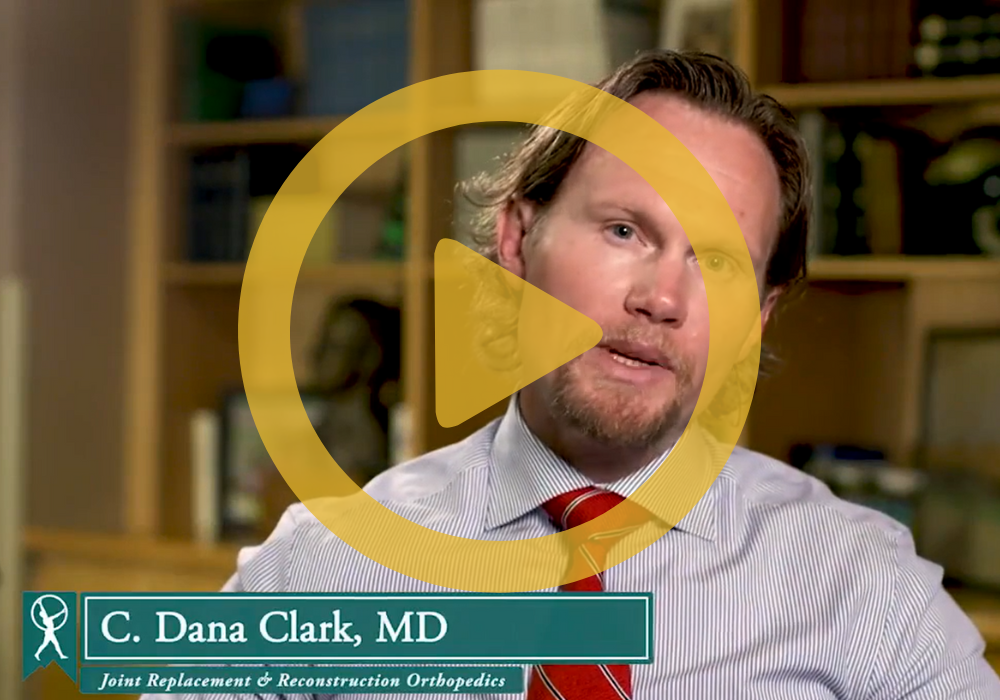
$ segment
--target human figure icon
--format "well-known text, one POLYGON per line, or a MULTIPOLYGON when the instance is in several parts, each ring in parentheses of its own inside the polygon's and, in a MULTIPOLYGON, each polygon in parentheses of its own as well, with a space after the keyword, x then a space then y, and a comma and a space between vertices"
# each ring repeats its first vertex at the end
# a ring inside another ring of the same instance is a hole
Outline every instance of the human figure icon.
POLYGON ((44 595, 35 600, 31 609, 31 618, 36 627, 44 632, 44 637, 42 643, 34 655, 36 659, 40 661, 40 655, 50 645, 54 648, 60 659, 64 660, 68 658, 63 652, 56 636, 56 632, 64 626, 68 617, 68 608, 63 600, 53 595, 44 595), (44 602, 47 598, 57 601, 60 608, 55 614, 50 615, 46 609, 44 602))

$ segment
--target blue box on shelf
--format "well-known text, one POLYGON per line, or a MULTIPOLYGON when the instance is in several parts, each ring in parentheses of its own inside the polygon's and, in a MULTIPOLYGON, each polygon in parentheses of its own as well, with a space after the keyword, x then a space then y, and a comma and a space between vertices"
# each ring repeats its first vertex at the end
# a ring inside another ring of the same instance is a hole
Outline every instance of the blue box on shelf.
POLYGON ((306 63, 305 112, 310 115, 350 114, 387 95, 408 85, 409 28, 409 0, 313 0, 304 7, 304 25, 306 29, 306 63))
POLYGON ((288 116, 293 112, 294 87, 287 78, 278 78, 250 81, 246 83, 244 87, 241 111, 241 116, 245 118, 272 118, 288 116))

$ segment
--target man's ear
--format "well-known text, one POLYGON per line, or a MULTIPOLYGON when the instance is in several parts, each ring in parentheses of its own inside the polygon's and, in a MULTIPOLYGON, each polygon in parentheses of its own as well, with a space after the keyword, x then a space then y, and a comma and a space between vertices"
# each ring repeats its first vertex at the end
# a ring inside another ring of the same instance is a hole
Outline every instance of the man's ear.
MULTIPOLYGON (((782 288, 769 291, 762 304, 761 309, 761 336, 763 336, 772 313, 783 292, 782 288)), ((754 335, 750 334, 746 340, 740 352, 739 359, 741 361, 745 360, 748 356, 750 352, 758 343, 752 341, 754 335)))
POLYGON ((532 228, 535 216, 535 204, 517 199, 510 202, 498 218, 496 235, 498 263, 505 269, 521 278, 525 277, 526 265, 525 254, 528 243, 527 237, 532 228))
POLYGON ((762 334, 766 329, 767 325, 773 311, 784 290, 779 288, 770 291, 764 301, 761 308, 761 314, 762 334))

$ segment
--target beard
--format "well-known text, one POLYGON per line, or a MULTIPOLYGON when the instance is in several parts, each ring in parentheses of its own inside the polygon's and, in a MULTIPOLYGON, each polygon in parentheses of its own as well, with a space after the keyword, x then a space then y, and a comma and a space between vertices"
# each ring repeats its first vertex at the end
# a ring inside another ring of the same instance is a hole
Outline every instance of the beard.
MULTIPOLYGON (((602 377, 586 370, 586 354, 556 369, 551 375, 550 407, 553 418, 572 427, 593 440, 608 447, 626 449, 655 447, 680 431, 690 418, 686 399, 690 396, 693 386, 692 363, 684 359, 666 339, 631 327, 605 332, 602 345, 626 340, 645 343, 657 347, 670 359, 675 385, 654 393, 629 384, 602 377)), ((601 346, 594 352, 606 352, 601 346)))

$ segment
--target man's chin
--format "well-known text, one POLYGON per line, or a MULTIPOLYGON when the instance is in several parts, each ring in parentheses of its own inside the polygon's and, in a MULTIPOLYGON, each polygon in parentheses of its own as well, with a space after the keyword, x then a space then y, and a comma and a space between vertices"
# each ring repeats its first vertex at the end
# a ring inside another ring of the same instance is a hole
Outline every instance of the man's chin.
POLYGON ((556 415, 578 431, 605 446, 628 449, 652 447, 669 440, 674 432, 683 429, 684 425, 678 425, 682 414, 676 403, 665 401, 661 398, 657 405, 648 405, 649 398, 610 390, 590 392, 578 392, 571 389, 555 393, 553 404, 556 415))

